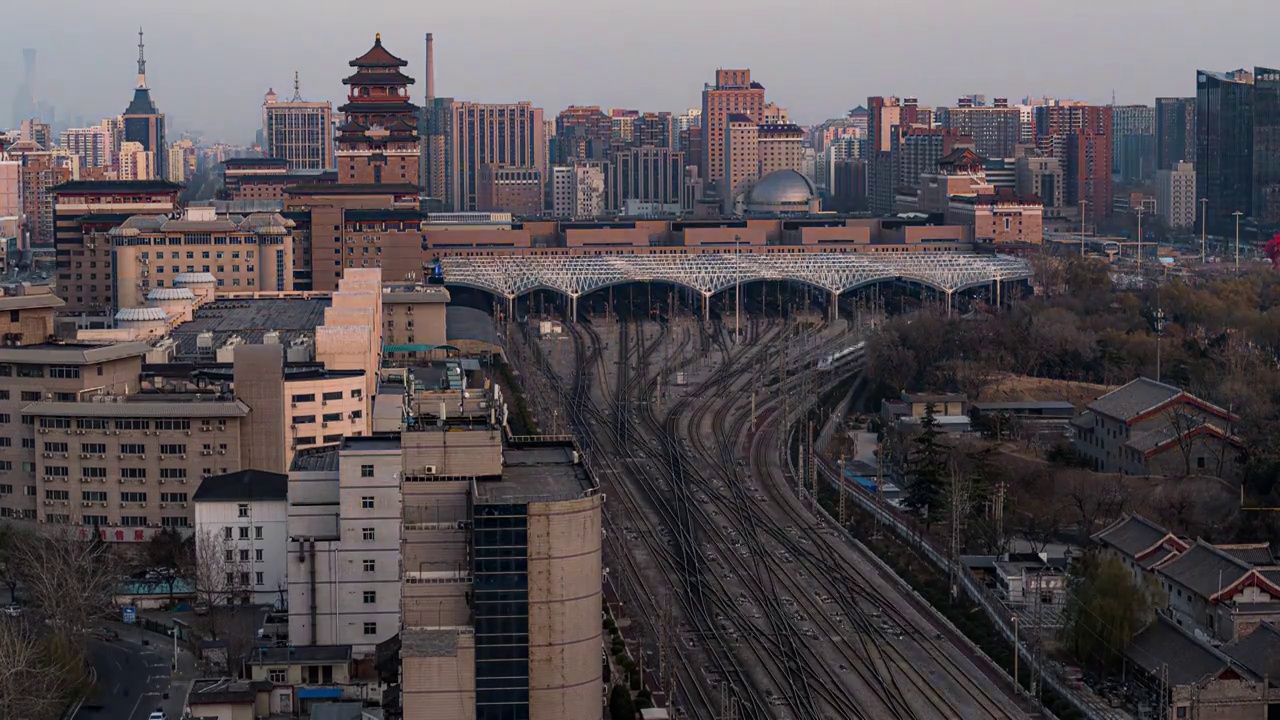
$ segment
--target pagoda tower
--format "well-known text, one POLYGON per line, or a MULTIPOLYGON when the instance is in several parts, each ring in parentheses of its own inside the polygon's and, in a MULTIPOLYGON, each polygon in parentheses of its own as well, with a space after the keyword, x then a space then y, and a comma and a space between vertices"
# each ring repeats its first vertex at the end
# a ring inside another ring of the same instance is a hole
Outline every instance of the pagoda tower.
POLYGON ((349 89, 347 102, 338 109, 344 114, 344 121, 335 137, 339 184, 386 184, 419 186, 419 165, 420 145, 417 127, 418 108, 410 102, 408 88, 415 81, 401 72, 408 62, 393 55, 383 47, 379 33, 372 48, 349 63, 357 71, 342 81, 349 89))

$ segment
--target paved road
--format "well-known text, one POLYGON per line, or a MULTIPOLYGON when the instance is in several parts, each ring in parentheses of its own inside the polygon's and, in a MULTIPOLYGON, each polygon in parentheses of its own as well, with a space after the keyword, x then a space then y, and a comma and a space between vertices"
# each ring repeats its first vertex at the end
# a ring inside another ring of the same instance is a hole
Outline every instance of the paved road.
POLYGON ((98 675, 94 694, 85 701, 74 720, 146 720, 153 709, 162 708, 170 719, 181 717, 194 668, 193 658, 184 650, 180 650, 180 672, 177 681, 172 677, 171 668, 173 657, 171 640, 163 636, 147 632, 140 633, 139 629, 112 622, 111 628, 121 633, 121 639, 114 641, 92 641, 89 648, 90 662, 98 675), (148 646, 141 643, 142 637, 149 641, 148 646))

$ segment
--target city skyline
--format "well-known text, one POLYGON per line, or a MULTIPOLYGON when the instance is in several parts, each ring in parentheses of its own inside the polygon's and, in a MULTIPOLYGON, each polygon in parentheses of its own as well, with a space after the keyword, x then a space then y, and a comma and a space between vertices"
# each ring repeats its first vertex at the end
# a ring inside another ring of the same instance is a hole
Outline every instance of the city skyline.
MULTIPOLYGON (((1156 96, 1191 96, 1197 69, 1226 70, 1271 62, 1265 29, 1280 16, 1280 9, 1254 0, 1229 1, 1214 17, 1250 17, 1250 23, 1210 23, 1190 12, 1147 17, 1142 9, 1102 7, 1058 11, 1050 8, 1004 13, 1009 3, 987 0, 967 10, 982 21, 986 43, 957 42, 953 33, 965 19, 931 11, 930 1, 876 16, 850 30, 844 24, 813 22, 823 8, 751 23, 764 6, 746 2, 730 17, 711 8, 679 9, 682 23, 668 23, 670 13, 614 8, 576 19, 572 31, 552 22, 553 43, 530 40, 530 32, 574 9, 565 2, 536 8, 497 6, 478 16, 445 7, 418 21, 396 1, 365 9, 344 23, 311 25, 297 16, 311 7, 288 1, 254 9, 255 24, 241 24, 241 0, 220 4, 218 15, 177 14, 147 0, 135 0, 107 8, 88 7, 67 16, 56 44, 43 41, 38 30, 0 56, 0 97, 7 105, 22 78, 22 45, 38 49, 37 99, 57 106, 60 124, 81 116, 86 124, 122 111, 132 84, 138 21, 147 29, 150 86, 176 132, 201 131, 210 139, 247 144, 260 126, 260 101, 270 87, 285 95, 297 70, 306 99, 341 101, 340 74, 351 51, 381 31, 388 47, 408 59, 410 76, 423 77, 423 33, 435 33, 437 95, 471 101, 504 103, 528 100, 551 113, 574 103, 678 112, 697 106, 702 83, 713 81, 716 67, 748 67, 798 123, 809 124, 840 115, 872 95, 914 95, 925 105, 948 104, 968 92, 1011 97, 1048 95, 1103 102, 1151 104, 1156 96), (1105 52, 1044 54, 1042 24, 1056 37, 1080 37, 1105 52), (254 53, 229 52, 228 37, 254 53), (92 57, 68 48, 92 47, 92 57)), ((42 20, 17 7, 15 24, 38 29, 42 20)))

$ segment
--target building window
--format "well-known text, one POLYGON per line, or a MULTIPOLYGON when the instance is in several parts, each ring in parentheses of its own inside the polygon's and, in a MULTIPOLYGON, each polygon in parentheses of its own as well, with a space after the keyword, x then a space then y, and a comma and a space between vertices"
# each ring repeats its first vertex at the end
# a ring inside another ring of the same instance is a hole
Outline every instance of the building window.
POLYGON ((263 530, 262 526, 254 526, 254 535, 255 539, 259 540, 263 539, 263 530))
POLYGON ((274 684, 280 685, 285 683, 287 675, 285 670, 277 669, 273 669, 269 671, 269 680, 274 684))
POLYGON ((241 549, 239 552, 239 562, 249 562, 250 558, 250 551, 247 549, 241 549))
POLYGON ((230 549, 226 549, 224 552, 224 563, 230 564, 235 562, 234 551, 230 549))
POLYGON ((375 572, 376 568, 376 561, 372 559, 365 559, 362 563, 364 572, 375 572))
POLYGON ((260 548, 255 550, 255 562, 264 562, 264 550, 260 548))
POLYGON ((376 591, 364 591, 362 599, 364 604, 372 604, 376 603, 376 591))
POLYGON ((237 510, 239 518, 245 518, 249 517, 249 504, 238 504, 237 510))
POLYGON ((362 528, 362 536, 363 540, 370 541, 375 540, 375 529, 370 527, 362 528))
POLYGON ((363 496, 361 499, 361 508, 368 510, 374 509, 374 496, 363 496))
POLYGON ((249 539, 249 528, 247 526, 238 528, 239 532, 239 539, 245 540, 249 539))
POLYGON ((377 635, 377 627, 375 622, 364 622, 363 625, 363 634, 367 636, 373 635, 377 635))
POLYGON ((374 477, 374 466, 370 464, 361 465, 361 478, 370 478, 374 477))
POLYGON ((233 537, 233 527, 224 527, 224 540, 231 540, 233 537))
POLYGON ((265 576, 264 572, 255 572, 255 586, 261 586, 265 584, 265 576))

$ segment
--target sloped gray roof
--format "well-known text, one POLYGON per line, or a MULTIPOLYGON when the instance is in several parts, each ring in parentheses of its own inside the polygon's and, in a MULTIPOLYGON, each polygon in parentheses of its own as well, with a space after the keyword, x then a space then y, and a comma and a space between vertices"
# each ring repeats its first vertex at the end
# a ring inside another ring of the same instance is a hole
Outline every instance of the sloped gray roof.
POLYGON ((1221 651, 1258 675, 1270 678, 1274 681, 1280 680, 1280 629, 1270 622, 1263 622, 1247 635, 1223 646, 1221 651))
POLYGON ((483 311, 477 309, 460 306, 450 305, 446 307, 446 339, 451 341, 460 339, 478 341, 496 345, 500 344, 492 317, 483 311))
POLYGON ((1266 542, 1247 544, 1217 545, 1218 549, 1225 552, 1242 561, 1256 567, 1261 566, 1270 566, 1276 562, 1270 546, 1266 542))
POLYGON ((1231 585, 1253 569, 1250 565, 1215 547, 1198 539, 1196 543, 1178 557, 1159 568, 1157 572, 1180 584, 1203 597, 1211 597, 1222 589, 1231 585))
POLYGON ((1152 380, 1145 377, 1141 377, 1096 399, 1087 406, 1091 411, 1126 422, 1144 413, 1177 396, 1182 392, 1179 388, 1152 380))
POLYGON ((1168 535, 1169 531, 1137 514, 1127 515, 1093 536, 1096 541, 1113 547, 1131 557, 1153 546, 1168 535))
MULTIPOLYGON (((1234 664, 1230 659, 1197 640, 1163 616, 1158 617, 1135 637, 1125 651, 1127 657, 1152 675, 1160 675, 1162 666, 1168 666, 1168 683, 1172 686, 1195 684, 1216 675, 1234 664)), ((1238 667, 1237 671, 1246 676, 1251 674, 1247 668, 1238 667)))

